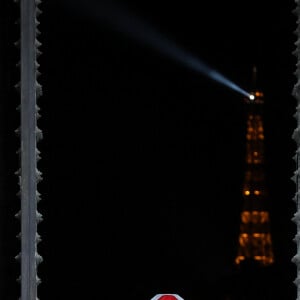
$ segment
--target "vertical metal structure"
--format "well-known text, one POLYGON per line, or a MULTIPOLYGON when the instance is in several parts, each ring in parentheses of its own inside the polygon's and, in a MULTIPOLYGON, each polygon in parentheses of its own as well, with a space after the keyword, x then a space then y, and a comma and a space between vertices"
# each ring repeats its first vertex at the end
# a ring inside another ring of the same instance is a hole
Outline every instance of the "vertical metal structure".
POLYGON ((39 54, 39 49, 40 44, 37 39, 39 32, 37 28, 40 11, 38 7, 40 0, 20 0, 20 70, 21 78, 20 83, 21 103, 20 107, 21 125, 19 130, 21 146, 20 147, 20 159, 21 165, 19 173, 19 177, 21 201, 21 211, 18 215, 21 219, 21 252, 19 256, 21 264, 21 275, 20 279, 21 285, 21 300, 37 300, 37 287, 40 281, 37 275, 37 267, 42 259, 37 250, 37 245, 40 239, 37 230, 37 225, 41 219, 41 215, 37 212, 37 203, 39 199, 39 195, 37 189, 37 185, 41 178, 41 174, 37 168, 37 162, 39 157, 37 147, 37 143, 41 136, 41 131, 37 128, 38 108, 36 101, 41 94, 41 87, 37 81, 38 73, 39 75, 37 58, 39 54))
POLYGON ((295 116, 297 123, 296 127, 293 133, 292 137, 296 143, 296 147, 297 147, 294 159, 296 163, 296 169, 292 178, 296 185, 296 191, 295 195, 293 199, 296 203, 296 210, 297 210, 292 219, 296 224, 297 228, 297 232, 294 239, 297 245, 297 251, 296 255, 292 258, 292 262, 296 263, 297 271, 297 276, 294 282, 297 288, 297 299, 300 300, 300 202, 299 204, 300 187, 299 182, 300 184, 299 172, 300 174, 300 135, 300 4, 298 0, 295 0, 296 6, 295 11, 293 11, 297 18, 297 27, 295 33, 297 37, 297 41, 295 42, 296 48, 294 53, 297 59, 295 75, 296 77, 296 83, 293 89, 293 95, 296 99, 297 104, 296 109, 295 116))
POLYGON ((246 169, 243 187, 243 208, 241 214, 241 218, 238 251, 235 261, 236 265, 245 260, 253 260, 264 266, 271 265, 274 261, 274 256, 272 246, 272 241, 270 229, 270 221, 267 202, 268 198, 268 193, 266 183, 264 165, 265 161, 264 154, 264 131, 262 109, 264 101, 262 92, 257 90, 253 93, 255 96, 255 100, 245 99, 247 108, 247 122, 246 145, 246 169))

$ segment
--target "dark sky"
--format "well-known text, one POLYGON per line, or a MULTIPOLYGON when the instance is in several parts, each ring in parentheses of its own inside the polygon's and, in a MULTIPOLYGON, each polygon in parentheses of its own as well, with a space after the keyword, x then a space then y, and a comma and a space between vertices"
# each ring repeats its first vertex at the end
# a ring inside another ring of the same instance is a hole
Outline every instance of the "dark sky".
MULTIPOLYGON (((210 292, 210 299, 225 299, 226 284, 229 295, 234 287, 235 274, 233 263, 236 254, 240 211, 242 206, 241 189, 245 167, 245 111, 243 96, 186 67, 182 64, 88 16, 82 9, 76 9, 76 1, 47 1, 42 4, 41 29, 42 55, 39 61, 44 94, 39 102, 42 116, 38 124, 45 134, 41 143, 42 159, 39 163, 44 179, 39 188, 44 198, 39 207, 45 218, 40 225, 40 234, 44 237, 39 249, 45 260, 39 270, 43 282, 40 288, 41 299, 100 299, 149 299, 157 293, 177 293, 187 300, 201 299, 204 292, 210 292)), ((258 71, 258 85, 265 95, 266 171, 270 196, 271 225, 276 265, 274 272, 279 283, 274 289, 278 299, 295 300, 295 288, 292 282, 296 277, 296 269, 290 261, 296 250, 293 240, 296 229, 291 219, 296 208, 292 198, 296 188, 290 179, 295 168, 292 158, 296 148, 291 136, 296 124, 293 118, 296 103, 291 94, 295 81, 296 58, 291 54, 294 50, 296 18, 292 13, 295 4, 291 0, 268 6, 260 0, 246 1, 159 1, 125 1, 119 2, 165 37, 217 70, 247 91, 251 89, 252 67, 256 64, 258 71)), ((17 143, 8 133, 19 120, 11 105, 2 105, 7 111, 5 136, 2 140, 5 146, 6 164, 6 195, 12 197, 16 179, 10 167, 18 162, 11 152, 17 143)), ((17 201, 13 199, 14 207, 7 205, 6 225, 17 207, 17 201)), ((88 11, 95 11, 95 1, 84 1, 88 11)), ((18 248, 6 234, 7 242, 12 252, 18 248)), ((17 267, 8 272, 12 278, 17 267)), ((13 291, 13 286, 6 289, 6 294, 13 291)))

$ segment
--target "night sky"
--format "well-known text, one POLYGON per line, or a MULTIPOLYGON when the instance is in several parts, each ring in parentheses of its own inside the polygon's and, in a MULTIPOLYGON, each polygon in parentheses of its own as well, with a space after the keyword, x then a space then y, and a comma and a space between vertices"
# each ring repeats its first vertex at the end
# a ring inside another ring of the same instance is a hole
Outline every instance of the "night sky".
MULTIPOLYGON (((234 299, 225 297, 234 294, 236 274, 233 262, 237 251, 240 216, 242 205, 241 191, 245 168, 245 108, 242 95, 208 78, 149 46, 115 30, 77 7, 79 1, 53 0, 43 2, 40 29, 43 54, 39 60, 44 95, 39 101, 42 116, 38 123, 45 136, 39 146, 42 158, 39 164, 44 180, 38 185, 43 198, 39 208, 45 219, 38 227, 43 240, 39 247, 44 260, 39 269, 42 284, 39 288, 40 299, 107 299, 146 300, 158 293, 177 293, 186 300, 204 299, 203 294, 210 293, 208 299, 234 299)), ((124 0, 117 2, 149 24, 161 35, 201 60, 247 91, 252 91, 252 67, 257 66, 257 86, 265 95, 264 117, 267 184, 270 192, 269 206, 275 260, 273 284, 274 299, 295 300, 296 290, 293 281, 296 277, 296 268, 290 261, 297 251, 293 240, 297 226, 290 220, 297 209, 292 199, 296 187, 290 179, 295 169, 292 158, 297 147, 291 137, 296 124, 293 116, 297 103, 291 94, 295 81, 296 59, 293 55, 295 40, 296 18, 291 11, 296 7, 293 1, 269 5, 260 0, 246 1, 149 1, 124 0)), ((2 181, 2 254, 5 259, 1 272, 6 286, 2 289, 3 299, 12 300, 18 293, 18 285, 13 281, 19 267, 13 260, 19 246, 15 239, 19 223, 14 219, 19 203, 16 197, 17 179, 14 173, 18 164, 15 152, 19 143, 14 133, 19 117, 15 109, 19 100, 12 87, 18 71, 10 69, 18 55, 8 42, 6 49, 8 62, 1 58, 8 79, 2 81, 2 95, 9 95, 11 100, 2 100, 1 115, 3 160, 2 181)), ((6 30, 11 34, 2 34, 2 38, 9 42, 19 34, 12 23, 17 10, 10 5, 6 30)), ((97 7, 97 1, 84 1, 86 7, 97 7)))

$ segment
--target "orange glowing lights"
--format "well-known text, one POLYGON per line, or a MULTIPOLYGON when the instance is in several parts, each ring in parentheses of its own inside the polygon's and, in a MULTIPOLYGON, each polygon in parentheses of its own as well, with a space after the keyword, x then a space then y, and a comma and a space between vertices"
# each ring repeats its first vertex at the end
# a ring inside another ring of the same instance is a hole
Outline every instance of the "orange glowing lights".
POLYGON ((259 91, 255 91, 252 93, 254 101, 246 101, 247 105, 252 102, 249 106, 249 110, 247 115, 246 143, 245 148, 246 151, 245 156, 246 168, 244 181, 241 192, 244 203, 243 209, 241 213, 240 232, 238 239, 238 252, 235 258, 235 263, 239 264, 248 259, 253 259, 263 266, 271 265, 274 261, 274 256, 272 248, 272 242, 270 230, 270 223, 269 212, 265 210, 264 200, 267 195, 265 188, 265 176, 263 168, 265 152, 263 140, 265 140, 263 118, 260 105, 264 103, 263 97, 263 93, 259 91))
POLYGON ((242 211, 241 215, 241 219, 243 223, 260 223, 260 224, 269 222, 269 213, 266 211, 242 211))
POLYGON ((256 91, 255 94, 256 97, 263 97, 263 93, 258 91, 256 91))
MULTIPOLYGON (((260 195, 261 195, 261 191, 259 190, 255 190, 254 189, 253 194, 257 196, 260 195)), ((251 191, 249 190, 245 190, 244 193, 244 195, 249 196, 251 193, 251 191)))
POLYGON ((235 262, 237 264, 238 264, 242 261, 245 260, 245 256, 241 255, 240 255, 236 257, 235 262))

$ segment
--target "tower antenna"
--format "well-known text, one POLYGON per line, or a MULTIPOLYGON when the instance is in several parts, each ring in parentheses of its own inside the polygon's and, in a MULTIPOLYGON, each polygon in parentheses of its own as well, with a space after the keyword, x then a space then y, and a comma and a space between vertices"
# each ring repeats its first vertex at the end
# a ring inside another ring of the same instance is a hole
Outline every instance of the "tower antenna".
POLYGON ((252 71, 252 81, 253 89, 255 90, 257 87, 257 69, 256 65, 254 65, 252 71))

